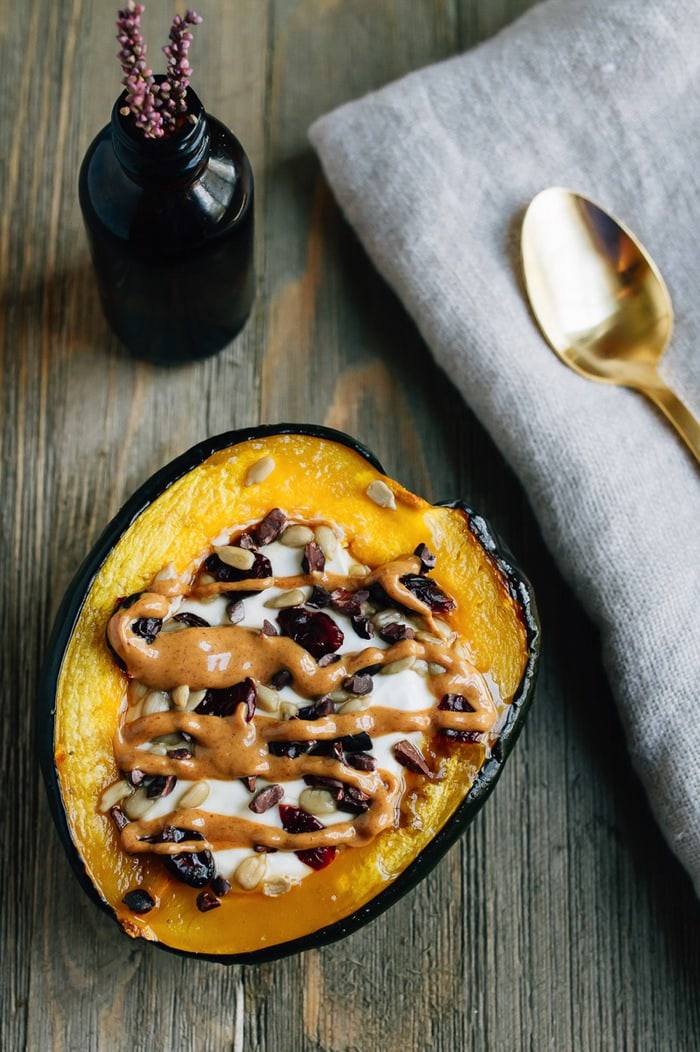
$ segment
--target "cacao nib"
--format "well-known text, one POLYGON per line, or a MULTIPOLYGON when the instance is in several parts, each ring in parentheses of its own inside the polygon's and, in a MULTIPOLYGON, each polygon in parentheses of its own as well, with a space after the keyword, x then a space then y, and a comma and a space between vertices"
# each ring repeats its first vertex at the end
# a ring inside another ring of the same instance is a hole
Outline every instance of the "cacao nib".
POLYGON ((330 605, 331 599, 330 593, 324 588, 315 584, 307 601, 307 605, 314 607, 319 609, 330 605))
POLYGON ((315 755, 331 757, 339 762, 343 762, 343 748, 340 740, 323 740, 314 743, 311 753, 315 755))
POLYGON ((225 717, 231 716, 239 704, 246 704, 246 722, 250 722, 254 716, 256 701, 256 690, 254 681, 248 676, 246 679, 230 687, 207 689, 205 696, 194 711, 198 714, 225 717))
POLYGON ((325 567, 325 555, 319 546, 314 540, 305 545, 304 552, 302 559, 302 571, 306 574, 323 571, 325 567))
POLYGON ((141 770, 136 768, 126 773, 126 779, 135 789, 142 785, 146 778, 145 773, 141 770))
POLYGON ((356 633, 360 638, 369 639, 373 637, 374 633, 374 627, 369 617, 359 614, 351 615, 351 623, 356 633))
POLYGON ((396 760, 403 766, 412 771, 426 775, 430 775, 430 769, 421 753, 413 744, 410 740, 405 739, 396 743, 393 747, 393 753, 396 760))
POLYGON ((421 566, 420 571, 422 575, 430 570, 435 568, 437 561, 436 555, 430 551, 425 543, 421 542, 416 548, 413 554, 420 559, 421 566))
POLYGON ((248 531, 242 533, 239 537, 231 540, 231 543, 239 547, 247 550, 256 551, 257 549, 257 545, 254 539, 248 531))
POLYGON ((309 774, 304 776, 303 780, 306 785, 312 787, 325 788, 337 801, 341 797, 344 791, 345 787, 344 783, 340 780, 326 776, 309 774))
POLYGON ((176 760, 184 760, 192 758, 193 754, 189 748, 183 747, 169 750, 167 754, 169 758, 176 760))
POLYGON ((379 634, 381 639, 391 644, 401 641, 415 638, 415 630, 406 624, 399 622, 390 622, 379 630, 379 634))
POLYGON ((348 753, 367 752, 372 746, 372 742, 370 736, 365 732, 360 732, 359 734, 344 736, 338 739, 343 750, 348 753))
POLYGON ((364 793, 360 790, 353 786, 345 785, 342 794, 337 802, 337 809, 344 812, 355 814, 360 814, 365 812, 369 809, 371 802, 371 797, 364 793))
POLYGON ((291 759, 295 759, 309 751, 311 747, 315 744, 314 741, 272 741, 268 743, 268 748, 271 754, 278 757, 286 757, 291 759))
POLYGON ((260 546, 268 545, 277 539, 286 522, 286 515, 280 508, 274 508, 256 525, 249 530, 250 534, 256 544, 260 546))
POLYGON ((254 792, 256 787, 256 776, 246 776, 241 778, 242 782, 250 792, 254 792))
POLYGON ((299 709, 296 718, 303 720, 308 720, 312 721, 330 715, 334 712, 334 708, 332 700, 327 696, 320 698, 312 705, 303 707, 299 709))
POLYGON ((162 629, 162 618, 145 617, 136 619, 132 624, 132 632, 145 640, 147 644, 152 644, 162 629))
POLYGON ((245 614, 245 607, 242 599, 233 599, 227 604, 226 611, 228 619, 231 624, 237 624, 244 620, 245 614))
POLYGON ((200 892, 196 899, 196 903, 197 907, 200 912, 207 912, 221 906, 221 901, 219 897, 210 890, 205 890, 200 892))
POLYGON ((365 771, 375 771, 378 763, 372 755, 362 752, 348 754, 346 761, 348 765, 358 770, 365 771))
POLYGON ((110 809, 109 813, 118 832, 120 832, 129 824, 129 820, 123 810, 117 804, 110 809))
POLYGON ((146 914, 156 906, 155 900, 151 894, 144 888, 140 887, 127 892, 124 896, 122 901, 131 911, 140 914, 146 914))
MULTIPOLYGON (((280 804, 279 810, 283 828, 290 833, 310 832, 324 829, 325 827, 316 817, 296 806, 280 804)), ((335 847, 321 847, 294 852, 298 858, 312 869, 317 870, 323 869, 333 861, 338 851, 335 847)))
POLYGON ((435 581, 427 577, 415 574, 405 574, 400 579, 401 583, 421 601, 427 605, 433 612, 444 613, 455 609, 456 605, 455 600, 445 594, 435 581))
POLYGON ((278 632, 276 626, 272 622, 267 619, 264 619, 261 629, 262 634, 269 636, 277 636, 278 632))
POLYGON ((365 696, 373 691, 373 681, 372 676, 366 673, 357 673, 347 678, 343 681, 343 688, 354 695, 361 696, 365 696))
POLYGON ((147 798, 158 798, 168 796, 174 789, 178 779, 173 775, 162 776, 158 775, 150 779, 146 791, 147 798))
POLYGON ((469 743, 474 744, 484 742, 484 737, 482 733, 478 731, 462 731, 450 729, 442 729, 441 734, 446 738, 463 743, 469 743))
POLYGON ((262 814, 274 807, 284 797, 284 788, 279 784, 274 784, 265 787, 257 792, 248 805, 249 809, 256 814, 262 814))
POLYGON ((462 695, 450 693, 446 693, 442 698, 438 705, 438 709, 445 711, 472 712, 476 711, 467 699, 462 695))
POLYGON ((341 656, 337 654, 333 653, 329 653, 324 655, 318 659, 317 663, 319 668, 326 667, 332 664, 336 663, 341 660, 341 656))
POLYGON ((231 890, 231 884, 227 879, 220 875, 216 875, 210 882, 210 886, 215 895, 222 897, 226 895, 231 890))
POLYGON ((273 847, 261 844, 256 844, 253 848, 254 852, 259 853, 276 853, 278 849, 273 847))
POLYGON ((242 570, 224 563, 216 553, 212 553, 204 562, 204 569, 219 582, 229 583, 257 579, 264 579, 272 576, 272 571, 269 559, 260 553, 256 553, 253 565, 249 570, 242 570))
POLYGON ((272 676, 270 681, 272 686, 277 690, 280 690, 284 687, 292 683, 292 674, 285 668, 279 670, 272 676))
POLYGON ((316 659, 335 651, 342 645, 344 638, 343 632, 330 616, 321 611, 310 610, 304 607, 291 607, 280 610, 277 618, 282 634, 292 639, 316 659))
POLYGON ((370 592, 365 589, 354 591, 342 588, 336 588, 330 594, 331 604, 336 611, 350 616, 361 614, 361 604, 369 598, 370 592))
POLYGON ((176 622, 184 624, 190 627, 211 627, 209 623, 205 619, 194 613, 186 611, 174 615, 173 620, 176 622))

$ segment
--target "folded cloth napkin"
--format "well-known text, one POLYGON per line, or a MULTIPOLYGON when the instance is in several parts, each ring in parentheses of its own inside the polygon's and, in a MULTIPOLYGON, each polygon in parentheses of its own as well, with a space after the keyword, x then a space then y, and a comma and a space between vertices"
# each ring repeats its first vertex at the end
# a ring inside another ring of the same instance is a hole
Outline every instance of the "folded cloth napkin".
POLYGON ((332 188, 374 262, 413 317, 433 353, 520 476, 551 552, 601 631, 606 666, 625 727, 630 751, 661 828, 700 892, 700 471, 687 449, 656 409, 635 391, 591 383, 566 368, 547 347, 528 312, 517 260, 520 222, 528 201, 546 185, 568 185, 604 204, 637 232, 659 263, 674 299, 677 328, 663 367, 664 377, 697 415, 700 404, 700 3, 688 0, 547 0, 475 50, 412 74, 317 121, 309 132, 332 188))

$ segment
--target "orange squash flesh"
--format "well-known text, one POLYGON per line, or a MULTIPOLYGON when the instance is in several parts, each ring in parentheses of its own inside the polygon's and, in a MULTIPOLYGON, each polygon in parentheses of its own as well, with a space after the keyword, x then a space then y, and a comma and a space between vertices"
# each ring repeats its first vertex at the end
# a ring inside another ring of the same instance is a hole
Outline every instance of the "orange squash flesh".
POLYGON ((342 526, 356 560, 372 567, 413 550, 422 541, 438 556, 433 576, 442 589, 457 600, 457 608, 445 618, 467 644, 475 667, 489 677, 499 710, 505 710, 520 687, 530 655, 522 612, 497 564, 470 529, 466 514, 458 508, 434 507, 381 474, 353 448, 308 434, 272 434, 220 450, 168 487, 131 524, 103 563, 88 593, 66 651, 59 679, 56 701, 54 761, 72 840, 99 896, 113 909, 125 932, 187 952, 214 955, 250 954, 293 940, 340 921, 374 899, 427 846, 465 798, 485 758, 484 746, 459 744, 439 747, 440 778, 430 781, 408 774, 409 790, 400 828, 380 835, 367 846, 342 850, 330 867, 311 874, 286 894, 269 898, 258 892, 228 892, 217 911, 200 913, 195 904, 197 891, 170 877, 157 859, 128 856, 120 849, 111 819, 96 809, 102 791, 119 776, 111 747, 124 699, 125 681, 104 643, 105 627, 119 598, 140 591, 170 562, 180 574, 191 569, 208 553, 213 538, 235 526, 261 519, 275 505, 295 519, 332 521, 342 526), (142 883, 157 894, 157 908, 141 916, 121 903, 126 892, 142 883), (366 496, 367 486, 382 478, 395 494, 396 509, 381 508, 366 496), (249 468, 265 455, 275 460, 273 473, 255 485, 243 485, 249 468))

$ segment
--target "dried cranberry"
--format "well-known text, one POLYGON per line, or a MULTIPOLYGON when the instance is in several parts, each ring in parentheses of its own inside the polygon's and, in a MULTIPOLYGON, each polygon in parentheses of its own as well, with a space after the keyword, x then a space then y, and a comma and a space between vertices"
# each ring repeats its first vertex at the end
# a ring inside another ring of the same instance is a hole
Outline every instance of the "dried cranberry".
POLYGON ((204 887, 215 874, 215 862, 212 853, 208 850, 197 852, 184 852, 177 854, 163 856, 164 865, 170 873, 182 882, 192 887, 199 888, 204 887))
POLYGON ((342 645, 344 638, 343 632, 332 618, 323 612, 311 610, 303 607, 290 607, 279 611, 278 620, 282 634, 290 638, 317 659, 329 653, 335 652, 342 645))
POLYGON ((151 894, 145 888, 139 887, 126 893, 122 901, 131 911, 140 914, 146 914, 156 906, 155 900, 151 894))
POLYGON ((207 690, 204 697, 194 711, 198 714, 225 717, 231 716, 239 704, 246 704, 246 722, 251 722, 255 711, 256 697, 256 690, 254 681, 249 677, 233 686, 222 688, 211 688, 207 690))
POLYGON ((443 613, 453 610, 456 606, 455 600, 445 594, 435 581, 422 575, 412 574, 405 574, 400 579, 401 583, 417 598, 434 612, 443 613))
POLYGON ((219 897, 211 891, 205 890, 200 892, 196 899, 196 903, 197 907, 200 912, 207 912, 212 910, 221 906, 221 901, 219 897))
POLYGON ((249 532, 254 541, 258 545, 263 546, 271 543, 278 537, 286 522, 286 515, 280 508, 273 508, 258 524, 251 528, 249 532))
POLYGON ((132 624, 132 632, 145 640, 148 645, 154 642, 161 630, 162 626, 162 619, 151 617, 137 618, 132 624))
POLYGON ((216 581, 229 583, 255 579, 264 579, 272 576, 272 571, 269 559, 260 553, 255 553, 253 566, 248 570, 242 570, 224 563, 215 552, 214 553, 205 560, 204 568, 216 581))
MULTIPOLYGON (((280 804, 279 810, 283 828, 290 833, 312 832, 326 828, 315 816, 293 805, 280 804)), ((298 858, 312 869, 317 870, 323 869, 333 861, 337 852, 336 847, 324 846, 295 852, 298 858)))
POLYGON ((284 795, 284 790, 282 786, 278 784, 274 784, 265 787, 257 792, 253 799, 248 803, 248 807, 254 814, 262 814, 274 807, 281 800, 284 795))
POLYGON ((314 540, 305 545, 304 552, 302 559, 302 571, 306 574, 314 572, 323 572, 325 565, 325 555, 319 546, 314 540))
POLYGON ((412 771, 426 775, 430 775, 430 769, 421 753, 413 744, 410 740, 405 739, 396 743, 393 747, 393 753, 396 760, 403 766, 412 771))
POLYGON ((175 615, 173 619, 176 622, 184 624, 190 627, 211 627, 209 623, 203 618, 192 612, 184 611, 175 615))
POLYGON ((336 588, 330 594, 331 604, 335 610, 349 616, 361 614, 361 606, 363 602, 369 598, 370 592, 364 589, 356 591, 352 591, 342 588, 336 588))

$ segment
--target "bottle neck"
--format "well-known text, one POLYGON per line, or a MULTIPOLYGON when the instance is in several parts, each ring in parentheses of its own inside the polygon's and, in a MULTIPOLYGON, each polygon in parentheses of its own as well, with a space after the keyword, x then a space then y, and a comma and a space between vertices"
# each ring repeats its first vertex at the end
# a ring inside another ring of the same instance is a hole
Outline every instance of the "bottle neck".
POLYGON ((121 109, 127 104, 125 91, 116 101, 111 114, 111 132, 114 151, 119 164, 132 179, 141 184, 189 181, 197 177, 208 159, 210 146, 210 135, 205 111, 201 101, 192 89, 187 90, 187 113, 183 118, 182 125, 171 135, 155 139, 146 138, 136 127, 131 118, 122 114, 121 109))

